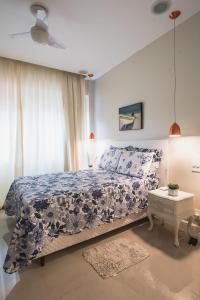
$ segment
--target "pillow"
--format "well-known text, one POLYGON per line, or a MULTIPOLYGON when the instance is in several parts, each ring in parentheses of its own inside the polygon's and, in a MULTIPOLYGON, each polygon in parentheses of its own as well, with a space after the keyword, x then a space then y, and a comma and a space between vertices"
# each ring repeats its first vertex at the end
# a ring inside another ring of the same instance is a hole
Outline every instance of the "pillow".
POLYGON ((114 149, 106 149, 100 159, 99 168, 105 169, 107 170, 116 171, 118 164, 122 151, 116 148, 114 149))
POLYGON ((157 174, 160 164, 162 158, 162 154, 163 154, 162 150, 155 149, 151 148, 142 148, 130 146, 127 146, 122 148, 118 147, 110 146, 111 149, 118 149, 136 152, 151 153, 153 153, 153 157, 151 165, 148 173, 147 176, 153 176, 157 175, 157 174))
POLYGON ((149 153, 153 153, 153 158, 152 162, 160 162, 162 158, 162 150, 147 148, 142 148, 136 147, 135 146, 134 151, 138 152, 149 153))
POLYGON ((122 147, 112 146, 111 144, 110 149, 117 149, 121 150, 134 151, 134 147, 132 146, 128 146, 122 147))
POLYGON ((131 146, 120 147, 110 146, 110 149, 115 149, 131 151, 136 152, 142 152, 149 153, 153 152, 154 156, 153 154, 153 162, 160 162, 162 158, 162 150, 155 149, 151 148, 144 148, 134 147, 130 145, 131 146))
POLYGON ((142 178, 147 176, 152 162, 153 156, 153 152, 147 153, 143 152, 127 151, 123 151, 120 157, 120 159, 117 168, 117 172, 126 175, 134 176, 135 177, 142 178))

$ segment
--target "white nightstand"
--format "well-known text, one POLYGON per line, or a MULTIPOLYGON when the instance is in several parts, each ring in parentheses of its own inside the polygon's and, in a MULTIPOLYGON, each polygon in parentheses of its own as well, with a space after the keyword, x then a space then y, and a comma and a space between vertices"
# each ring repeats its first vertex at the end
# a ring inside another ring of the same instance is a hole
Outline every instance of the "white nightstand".
POLYGON ((175 232, 175 236, 174 243, 176 247, 179 247, 178 233, 181 220, 188 218, 194 214, 193 199, 194 195, 186 192, 179 191, 179 195, 173 197, 168 195, 168 191, 163 191, 159 189, 148 192, 148 209, 147 214, 149 218, 150 222, 150 226, 148 230, 153 230, 153 222, 152 215, 156 214, 155 215, 164 219, 168 224, 173 224, 175 232))

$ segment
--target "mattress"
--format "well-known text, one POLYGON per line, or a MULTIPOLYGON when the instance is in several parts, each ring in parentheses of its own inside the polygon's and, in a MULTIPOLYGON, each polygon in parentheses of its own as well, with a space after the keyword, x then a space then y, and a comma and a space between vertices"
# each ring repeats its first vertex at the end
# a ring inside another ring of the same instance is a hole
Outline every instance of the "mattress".
POLYGON ((4 270, 8 273, 12 273, 27 265, 31 264, 32 260, 39 257, 46 245, 47 241, 53 240, 64 234, 75 234, 80 232, 87 228, 96 228, 101 225, 107 223, 111 223, 132 213, 139 213, 147 207, 147 200, 148 190, 157 188, 158 184, 158 179, 154 177, 140 179, 135 177, 127 176, 113 172, 100 169, 98 170, 85 170, 77 172, 67 172, 37 176, 29 176, 16 179, 12 184, 8 193, 5 203, 5 210, 7 214, 16 217, 16 223, 8 249, 4 265, 4 270))

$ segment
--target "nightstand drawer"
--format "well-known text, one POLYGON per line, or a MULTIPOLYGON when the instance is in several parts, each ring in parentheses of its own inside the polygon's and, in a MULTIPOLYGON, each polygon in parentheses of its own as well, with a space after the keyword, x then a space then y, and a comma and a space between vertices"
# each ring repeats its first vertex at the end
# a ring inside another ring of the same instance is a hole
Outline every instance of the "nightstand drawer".
POLYGON ((149 208, 157 211, 161 213, 170 214, 170 215, 174 215, 174 211, 175 213, 173 202, 167 199, 162 198, 158 196, 152 195, 154 196, 150 195, 148 196, 149 204, 149 208))

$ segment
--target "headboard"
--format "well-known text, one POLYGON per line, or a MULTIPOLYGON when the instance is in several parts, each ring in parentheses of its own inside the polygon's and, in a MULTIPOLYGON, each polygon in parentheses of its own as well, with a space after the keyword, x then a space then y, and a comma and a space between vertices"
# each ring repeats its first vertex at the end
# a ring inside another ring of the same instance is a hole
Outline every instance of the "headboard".
POLYGON ((160 166, 159 172, 160 180, 160 186, 164 186, 167 185, 168 181, 168 175, 169 177, 168 170, 168 141, 167 139, 163 139, 161 140, 144 140, 124 141, 104 140, 97 140, 96 145, 96 149, 97 159, 98 161, 100 157, 105 149, 110 147, 111 145, 116 146, 122 147, 129 146, 129 145, 134 147, 145 148, 155 149, 162 150, 163 154, 162 159, 160 166))

